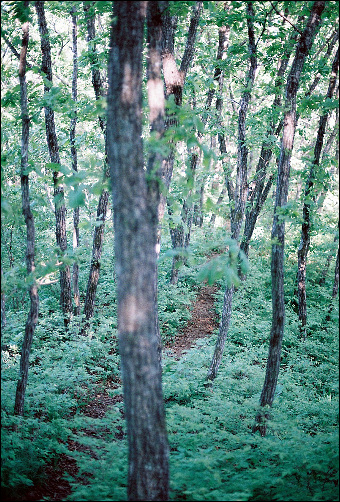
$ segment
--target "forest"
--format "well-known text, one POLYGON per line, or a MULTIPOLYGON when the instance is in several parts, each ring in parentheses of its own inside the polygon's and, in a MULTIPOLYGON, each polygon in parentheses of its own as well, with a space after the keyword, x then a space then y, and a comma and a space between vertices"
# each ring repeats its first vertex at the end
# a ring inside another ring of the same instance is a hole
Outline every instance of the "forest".
POLYGON ((1 498, 6 501, 270 501, 339 501, 339 104, 339 13, 337 1, 23 1, 1 1, 1 498))

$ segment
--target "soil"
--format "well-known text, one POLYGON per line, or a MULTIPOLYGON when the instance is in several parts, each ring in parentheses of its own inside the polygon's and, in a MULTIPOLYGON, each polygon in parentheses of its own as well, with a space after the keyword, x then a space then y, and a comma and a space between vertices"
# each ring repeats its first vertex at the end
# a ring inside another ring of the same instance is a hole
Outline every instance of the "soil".
MULTIPOLYGON (((191 306, 191 318, 188 322, 179 332, 172 344, 165 347, 167 354, 178 360, 182 356, 184 352, 190 349, 198 339, 211 335, 218 327, 218 323, 214 309, 214 296, 218 289, 216 286, 204 285, 199 291, 195 300, 191 306)), ((41 500, 60 501, 66 500, 71 493, 71 487, 65 476, 66 474, 79 479, 79 483, 86 485, 88 483, 87 479, 78 476, 78 468, 75 460, 68 455, 62 454, 58 459, 57 464, 53 463, 45 465, 44 470, 44 477, 40 482, 26 490, 15 498, 2 495, 1 499, 8 502, 32 502, 41 500)), ((123 395, 109 396, 107 390, 117 387, 116 382, 110 382, 107 387, 94 397, 84 410, 84 415, 94 418, 100 418, 104 416, 108 408, 118 402, 123 402, 123 395)), ((75 441, 68 441, 68 447, 70 451, 80 450, 84 447, 75 441)), ((117 439, 123 435, 117 435, 117 439)))

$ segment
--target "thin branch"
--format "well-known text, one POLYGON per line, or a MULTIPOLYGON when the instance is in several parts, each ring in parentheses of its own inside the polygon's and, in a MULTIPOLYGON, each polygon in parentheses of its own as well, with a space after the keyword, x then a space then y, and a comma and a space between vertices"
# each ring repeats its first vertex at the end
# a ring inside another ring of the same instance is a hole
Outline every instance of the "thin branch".
POLYGON ((292 26, 298 33, 302 35, 302 32, 292 23, 291 22, 288 18, 279 12, 273 4, 272 2, 269 3, 273 6, 272 7, 276 13, 292 26))

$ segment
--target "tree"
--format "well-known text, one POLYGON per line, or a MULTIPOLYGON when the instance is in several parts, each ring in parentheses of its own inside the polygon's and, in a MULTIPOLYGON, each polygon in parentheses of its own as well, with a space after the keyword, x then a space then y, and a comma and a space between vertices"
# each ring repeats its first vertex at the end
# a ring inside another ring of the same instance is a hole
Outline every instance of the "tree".
MULTIPOLYGON (((25 219, 27 236, 26 257, 26 264, 29 281, 30 310, 25 327, 25 332, 21 351, 19 379, 17 384, 14 408, 14 414, 23 416, 24 408, 25 393, 28 379, 29 359, 35 328, 38 321, 39 305, 39 299, 37 283, 34 277, 35 265, 35 230, 34 219, 30 205, 29 187, 28 164, 29 128, 30 122, 28 108, 26 74, 26 59, 29 36, 29 25, 27 20, 22 27, 23 32, 19 66, 20 96, 22 123, 21 154, 21 175, 22 211, 25 219)), ((28 9, 28 0, 24 4, 26 9, 28 9)))
MULTIPOLYGON (((106 188, 102 188, 98 202, 96 222, 94 230, 91 262, 84 305, 84 313, 85 321, 80 332, 84 335, 89 325, 88 321, 93 317, 94 311, 94 307, 99 277, 101 257, 104 238, 104 230, 109 196, 109 192, 106 188)), ((96 43, 95 18, 93 12, 91 12, 91 5, 84 1, 84 10, 86 17, 88 38, 88 47, 91 54, 91 65, 92 83, 95 95, 97 101, 105 96, 105 92, 103 84, 103 79, 98 68, 99 64, 96 49, 96 43)), ((107 161, 107 147, 106 124, 105 116, 101 114, 98 118, 100 127, 104 136, 105 146, 105 156, 103 178, 104 184, 109 176, 107 161)))
MULTIPOLYGON (((231 179, 227 176, 226 181, 229 198, 232 202, 230 211, 231 227, 231 238, 238 242, 244 214, 248 187, 247 184, 247 162, 248 150, 246 142, 246 117, 251 95, 251 91, 254 83, 257 64, 256 49, 253 20, 254 16, 253 3, 247 1, 247 18, 250 61, 245 88, 243 92, 240 107, 238 121, 237 171, 235 188, 231 179)), ((214 380, 221 362, 232 313, 232 301, 234 290, 234 285, 227 285, 225 292, 223 308, 218 336, 213 356, 207 376, 207 380, 214 380)), ((220 142, 224 139, 220 137, 220 142)))
MULTIPOLYGON (((312 224, 311 217, 311 201, 316 202, 316 196, 313 192, 313 187, 318 174, 317 170, 319 166, 328 117, 328 110, 320 118, 318 131, 314 151, 314 156, 307 180, 305 191, 305 200, 303 208, 303 220, 301 232, 301 238, 298 253, 298 272, 297 276, 298 290, 298 302, 300 329, 301 334, 305 339, 306 335, 307 313, 306 286, 306 269, 307 259, 310 243, 310 233, 312 224)), ((335 87, 339 64, 339 56, 338 49, 332 65, 330 80, 326 96, 326 100, 330 100, 333 96, 335 87)))
MULTIPOLYGON (((61 182, 59 146, 55 129, 54 112, 50 105, 45 104, 45 116, 46 136, 53 172, 54 193, 56 226, 56 237, 57 245, 60 247, 62 258, 67 249, 66 220, 66 210, 63 186, 61 182)), ((44 1, 36 1, 35 6, 38 18, 39 29, 41 40, 42 64, 42 70, 44 77, 44 92, 46 98, 52 87, 52 71, 51 50, 48 30, 45 17, 44 1)), ((61 306, 65 317, 63 322, 68 325, 72 312, 71 277, 69 265, 60 263, 60 272, 61 306)))
MULTIPOLYGON (((78 169, 77 160, 77 150, 75 144, 76 133, 77 115, 76 102, 77 104, 77 83, 78 61, 77 38, 77 22, 76 7, 73 6, 70 12, 72 21, 72 41, 73 63, 72 88, 72 97, 75 107, 71 120, 70 129, 70 141, 71 145, 72 167, 73 171, 76 173, 78 169)), ((76 260, 73 265, 72 279, 73 285, 74 305, 75 303, 74 313, 76 316, 80 315, 80 305, 79 282, 79 266, 76 260)), ((78 248, 80 243, 79 236, 79 205, 74 209, 73 216, 73 248, 74 250, 78 248)))
MULTIPOLYGON (((118 320, 118 334, 129 450, 128 500, 168 500, 168 449, 161 379, 161 368, 159 359, 155 299, 156 248, 157 236, 157 197, 154 192, 155 184, 150 184, 144 170, 141 115, 142 97, 142 58, 145 3, 136 1, 130 2, 119 1, 114 3, 112 31, 109 65, 108 113, 107 118, 108 157, 111 173, 114 216, 118 320)), ((157 9, 158 19, 163 7, 156 2, 152 2, 150 8, 157 9)), ((162 113, 159 109, 155 119, 162 113)))
POLYGON ((279 161, 274 215, 271 238, 272 242, 271 274, 272 280, 272 323, 269 352, 266 369, 266 375, 260 399, 261 409, 256 417, 256 424, 252 431, 259 430, 263 437, 266 433, 266 421, 269 417, 269 413, 263 409, 272 406, 280 367, 282 342, 284 333, 285 310, 284 299, 284 250, 285 222, 282 216, 282 210, 287 204, 290 168, 290 160, 292 153, 296 123, 296 96, 303 67, 307 56, 312 46, 314 38, 321 21, 321 15, 325 7, 325 1, 316 1, 313 5, 307 24, 299 39, 291 69, 287 80, 285 98, 285 109, 280 157, 279 161))

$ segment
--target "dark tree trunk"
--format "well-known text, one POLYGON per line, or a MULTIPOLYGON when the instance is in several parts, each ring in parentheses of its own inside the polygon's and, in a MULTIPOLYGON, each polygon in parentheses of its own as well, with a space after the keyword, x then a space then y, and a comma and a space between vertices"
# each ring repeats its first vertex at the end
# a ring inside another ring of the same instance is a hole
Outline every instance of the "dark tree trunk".
MULTIPOLYGON (((29 119, 27 101, 26 68, 26 57, 28 44, 29 34, 28 22, 23 24, 22 50, 21 50, 19 67, 20 95, 22 122, 21 163, 21 180, 22 202, 22 209, 26 225, 27 233, 26 262, 27 271, 28 275, 32 274, 35 269, 34 257, 35 247, 35 228, 33 215, 30 209, 28 167, 29 119)), ((14 414, 23 416, 24 411, 24 402, 28 376, 29 364, 29 357, 35 328, 38 321, 39 303, 38 289, 35 280, 31 277, 29 281, 30 310, 25 327, 25 332, 21 351, 20 368, 19 378, 17 384, 14 408, 14 414)), ((24 3, 28 6, 28 1, 24 3)))
MULTIPOLYGON (((67 249, 66 220, 66 211, 63 186, 60 182, 60 173, 56 169, 53 174, 55 205, 56 229, 56 241, 63 255, 67 249)), ((35 5, 38 18, 39 29, 41 38, 42 64, 42 71, 48 81, 52 83, 52 74, 51 51, 43 1, 36 1, 35 5)), ((61 303, 65 325, 67 325, 72 314, 72 302, 70 266, 61 264, 60 269, 61 303)), ((59 147, 55 130, 54 111, 46 105, 45 110, 45 121, 47 142, 51 161, 56 165, 60 165, 59 147)), ((50 91, 50 86, 45 83, 44 89, 45 94, 50 91)))
MULTIPOLYGON (((298 253, 298 272, 297 276, 298 294, 298 311, 301 335, 306 338, 307 311, 306 288, 306 267, 310 241, 310 235, 312 222, 310 214, 311 210, 311 204, 309 200, 316 201, 316 194, 313 193, 314 182, 317 175, 316 171, 319 164, 328 117, 328 112, 320 117, 317 137, 314 150, 314 159, 309 174, 305 190, 305 200, 303 208, 303 220, 301 232, 301 238, 298 253)), ((328 89, 326 99, 331 99, 333 95, 335 87, 339 64, 339 56, 338 49, 332 65, 331 75, 328 89)))
POLYGON ((282 342, 283 338, 285 317, 284 296, 284 247, 285 225, 284 220, 279 218, 279 209, 285 206, 287 202, 290 168, 290 162, 294 141, 296 122, 296 96, 305 60, 310 50, 318 27, 321 21, 320 17, 325 7, 325 1, 316 1, 313 5, 310 16, 305 29, 301 35, 297 46, 294 60, 287 80, 285 102, 285 113, 283 123, 283 132, 278 170, 274 217, 271 237, 273 242, 272 247, 271 272, 272 282, 272 323, 269 352, 267 363, 265 379, 260 399, 261 409, 257 415, 253 431, 259 430, 263 437, 266 433, 266 420, 271 417, 268 412, 262 409, 266 406, 272 407, 280 366, 282 342))
MULTIPOLYGON (((243 219, 248 188, 247 179, 247 164, 248 150, 246 144, 246 128, 245 124, 248 106, 250 101, 251 92, 254 82, 257 63, 253 21, 254 17, 253 2, 247 2, 247 19, 250 60, 250 64, 247 77, 246 88, 242 95, 239 114, 238 125, 238 144, 236 184, 234 189, 228 175, 226 180, 229 197, 232 203, 230 212, 231 218, 231 239, 238 240, 243 219)), ((214 353, 207 376, 207 380, 214 380, 221 362, 226 339, 227 337, 232 311, 232 302, 234 287, 227 286, 224 297, 224 301, 219 332, 215 347, 214 353)), ((225 153, 225 139, 219 134, 220 149, 221 153, 225 153)))
MULTIPOLYGON (((100 196, 97 209, 97 216, 94 231, 92 253, 90 269, 84 305, 84 316, 85 320, 80 333, 84 336, 89 326, 89 320, 94 316, 94 311, 96 294, 99 278, 102 249, 103 247, 105 222, 109 197, 109 192, 105 189, 103 189, 100 196)), ((95 20, 94 15, 91 15, 90 10, 91 5, 84 2, 84 11, 86 15, 88 38, 89 50, 92 54, 91 58, 92 64, 91 63, 92 82, 95 94, 96 100, 98 100, 105 95, 103 84, 103 80, 97 67, 99 63, 94 40, 96 35, 95 26, 95 20)), ((104 116, 99 116, 99 124, 104 135, 105 145, 105 152, 104 181, 108 178, 107 153, 106 121, 104 116)))
MULTIPOLYGON (((72 97, 74 104, 73 118, 71 118, 70 131, 71 154, 72 160, 72 169, 76 172, 78 171, 77 164, 77 151, 75 145, 75 139, 77 119, 77 110, 76 106, 77 100, 77 77, 78 69, 77 46, 77 22, 76 9, 74 6, 71 10, 72 28, 72 40, 73 62, 72 91, 72 97)), ((80 305, 79 282, 79 266, 77 260, 74 261, 72 275, 73 290, 74 308, 74 313, 76 316, 80 315, 80 305)), ((79 246, 79 207, 75 207, 73 215, 73 249, 76 250, 79 246)))
POLYGON ((113 193, 115 240, 119 348, 124 392, 124 401, 129 450, 128 500, 168 500, 169 475, 168 458, 169 454, 162 392, 161 369, 158 350, 159 342, 156 330, 155 286, 157 227, 157 205, 155 205, 154 186, 149 187, 143 164, 142 122, 142 59, 144 22, 146 3, 137 1, 116 1, 114 5, 109 68, 108 113, 108 155, 113 193))

